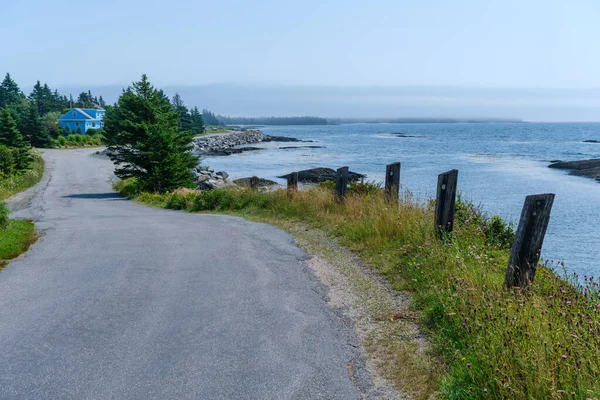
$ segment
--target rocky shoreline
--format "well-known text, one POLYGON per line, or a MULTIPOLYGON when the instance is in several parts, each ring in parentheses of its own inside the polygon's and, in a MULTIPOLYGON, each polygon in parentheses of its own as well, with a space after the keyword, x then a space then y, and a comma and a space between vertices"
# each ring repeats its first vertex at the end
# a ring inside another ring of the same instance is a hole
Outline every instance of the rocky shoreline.
POLYGON ((266 135, 260 131, 256 130, 244 130, 242 131, 236 131, 232 133, 218 134, 194 138, 192 153, 201 156, 225 156, 233 154, 238 154, 247 151, 253 151, 260 150, 260 148, 248 146, 249 147, 239 147, 237 146, 248 145, 264 142, 306 142, 295 138, 279 136, 272 136, 266 135))
POLYGON ((571 175, 580 176, 591 178, 600 181, 600 159, 589 159, 587 160, 566 161, 557 160, 553 161, 549 168, 568 170, 571 175))

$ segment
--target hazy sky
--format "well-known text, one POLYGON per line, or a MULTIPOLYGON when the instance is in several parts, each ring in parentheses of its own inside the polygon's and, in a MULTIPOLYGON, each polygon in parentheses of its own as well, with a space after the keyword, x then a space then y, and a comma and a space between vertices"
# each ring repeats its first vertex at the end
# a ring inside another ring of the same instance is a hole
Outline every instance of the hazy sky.
POLYGON ((130 83, 145 71, 156 84, 202 84, 219 82, 333 85, 457 85, 505 87, 600 88, 600 0, 426 0, 422 1, 372 0, 233 1, 161 0, 106 0, 95 2, 60 0, 0 0, 0 71, 9 71, 21 85, 30 85, 38 78, 52 85, 130 83))
POLYGON ((113 102, 121 89, 147 72, 151 81, 171 94, 180 90, 186 103, 232 115, 276 115, 309 114, 334 117, 365 116, 513 117, 534 120, 600 120, 600 0, 370 0, 304 0, 300 1, 236 0, 103 0, 95 3, 66 0, 0 0, 0 74, 8 71, 27 92, 37 79, 68 93, 89 88, 113 102))

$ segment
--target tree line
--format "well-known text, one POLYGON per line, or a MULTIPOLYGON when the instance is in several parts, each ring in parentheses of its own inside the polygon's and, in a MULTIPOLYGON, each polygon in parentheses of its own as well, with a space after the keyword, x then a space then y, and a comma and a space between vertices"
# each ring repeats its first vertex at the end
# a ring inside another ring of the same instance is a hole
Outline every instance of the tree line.
POLYGON ((216 117, 220 124, 231 125, 327 125, 328 123, 325 118, 306 116, 300 117, 231 117, 219 115, 216 117))

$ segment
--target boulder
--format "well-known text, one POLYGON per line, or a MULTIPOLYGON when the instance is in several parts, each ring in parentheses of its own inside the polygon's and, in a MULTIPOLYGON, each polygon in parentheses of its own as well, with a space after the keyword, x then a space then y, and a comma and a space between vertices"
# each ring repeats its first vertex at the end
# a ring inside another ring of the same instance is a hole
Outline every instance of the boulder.
MULTIPOLYGON (((330 168, 315 168, 307 170, 298 171, 298 181, 304 183, 317 183, 327 181, 335 181, 337 175, 336 171, 330 168)), ((349 171, 348 177, 350 181, 358 181, 365 177, 365 175, 349 171)), ((291 174, 286 174, 288 175, 279 176, 279 178, 287 179, 291 174)))
MULTIPOLYGON (((250 183, 251 177, 245 177, 247 178, 242 178, 234 180, 233 183, 238 186, 245 187, 250 187, 250 183)), ((267 179, 259 178, 258 182, 258 186, 261 187, 265 187, 275 185, 278 183, 267 179)))

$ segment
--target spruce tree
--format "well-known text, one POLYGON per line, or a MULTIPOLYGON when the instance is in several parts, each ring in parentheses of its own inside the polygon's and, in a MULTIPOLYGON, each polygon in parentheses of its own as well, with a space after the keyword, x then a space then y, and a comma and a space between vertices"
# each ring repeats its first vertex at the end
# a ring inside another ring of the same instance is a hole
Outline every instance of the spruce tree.
POLYGON ((146 191, 163 192, 183 187, 192 187, 194 183, 190 169, 197 164, 197 158, 190 153, 193 135, 188 131, 180 131, 177 122, 177 116, 167 98, 152 86, 144 74, 141 81, 134 83, 123 92, 115 105, 108 108, 105 116, 104 137, 110 158, 117 166, 114 173, 121 178, 136 177, 146 191))
POLYGON ((27 169, 31 161, 31 157, 29 153, 29 147, 27 142, 18 129, 16 120, 14 116, 14 111, 9 108, 0 109, 0 144, 14 149, 13 155, 16 167, 19 170, 27 169))
POLYGON ((8 72, 0 85, 0 108, 12 105, 16 105, 20 103, 22 99, 22 93, 15 81, 11 77, 8 72))
POLYGON ((32 147, 41 148, 46 148, 51 147, 52 141, 40 116, 36 105, 30 104, 25 109, 21 117, 18 125, 20 132, 25 139, 29 142, 32 147))
POLYGON ((199 107, 194 107, 191 112, 191 130, 194 135, 198 135, 204 133, 205 129, 204 124, 203 117, 198 108, 199 107))
POLYGON ((184 104, 183 101, 178 93, 176 93, 173 98, 172 102, 173 108, 177 116, 178 125, 180 130, 191 130, 192 126, 192 122, 191 117, 187 108, 184 104))

